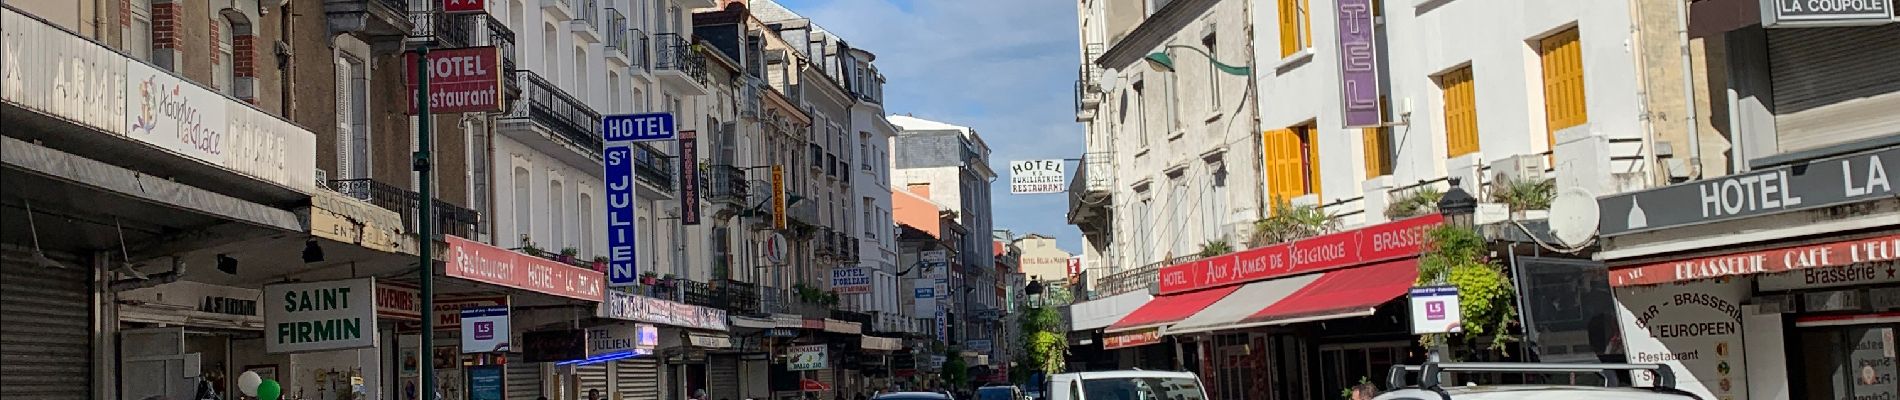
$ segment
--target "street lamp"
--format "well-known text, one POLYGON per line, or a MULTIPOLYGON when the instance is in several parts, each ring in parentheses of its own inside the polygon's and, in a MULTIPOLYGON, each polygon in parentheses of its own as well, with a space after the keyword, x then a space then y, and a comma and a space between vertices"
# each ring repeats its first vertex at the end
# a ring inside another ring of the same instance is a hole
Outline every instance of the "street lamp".
POLYGON ((1167 45, 1162 51, 1149 54, 1143 58, 1151 67, 1161 71, 1174 72, 1174 61, 1172 56, 1166 51, 1178 48, 1190 50, 1208 59, 1218 69, 1228 74, 1239 76, 1251 76, 1251 67, 1245 66, 1232 66, 1220 62, 1205 50, 1196 47, 1184 45, 1167 45))
POLYGON ((1469 229, 1474 227, 1473 217, 1478 205, 1478 200, 1461 187, 1461 178, 1453 177, 1449 179, 1450 187, 1442 196, 1438 204, 1439 212, 1451 226, 1469 229))
POLYGON ((1032 277, 1031 282, 1026 285, 1024 289, 1024 293, 1028 298, 1030 308, 1040 308, 1042 303, 1044 291, 1044 286, 1038 277, 1032 277))

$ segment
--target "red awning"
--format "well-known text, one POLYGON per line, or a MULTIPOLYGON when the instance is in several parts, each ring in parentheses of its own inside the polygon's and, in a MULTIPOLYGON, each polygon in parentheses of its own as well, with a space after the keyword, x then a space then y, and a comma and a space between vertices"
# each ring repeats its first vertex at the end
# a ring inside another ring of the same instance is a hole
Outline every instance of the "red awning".
POLYGON ((1378 264, 1328 272, 1313 282, 1245 319, 1246 323, 1272 322, 1287 323, 1372 315, 1378 306, 1405 294, 1414 284, 1417 277, 1416 258, 1408 258, 1378 264))
POLYGON ((1176 322, 1191 316, 1242 287, 1240 286, 1228 286, 1185 293, 1156 297, 1117 322, 1106 328, 1104 332, 1111 333, 1154 327, 1176 322))

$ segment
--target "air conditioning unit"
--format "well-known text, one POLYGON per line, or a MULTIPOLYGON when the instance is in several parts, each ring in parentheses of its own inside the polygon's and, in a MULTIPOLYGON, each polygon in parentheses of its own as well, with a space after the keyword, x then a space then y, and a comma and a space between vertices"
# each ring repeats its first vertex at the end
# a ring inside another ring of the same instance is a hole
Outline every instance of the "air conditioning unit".
POLYGON ((1513 156, 1494 162, 1491 169, 1495 177, 1515 181, 1540 180, 1545 176, 1547 156, 1531 154, 1513 156))

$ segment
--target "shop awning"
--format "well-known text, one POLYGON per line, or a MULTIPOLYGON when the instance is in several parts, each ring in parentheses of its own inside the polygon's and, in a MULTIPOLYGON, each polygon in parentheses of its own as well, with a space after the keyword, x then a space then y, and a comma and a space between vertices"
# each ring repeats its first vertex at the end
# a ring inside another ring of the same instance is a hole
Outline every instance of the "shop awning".
POLYGON ((1246 285, 1203 310, 1163 330, 1167 334, 1180 334, 1228 329, 1269 307, 1289 297, 1327 274, 1309 274, 1257 282, 1246 285))
POLYGON ((1416 258, 1409 258, 1366 266, 1327 272, 1303 288, 1241 321, 1241 325, 1251 326, 1303 322, 1373 315, 1378 306, 1405 294, 1417 279, 1416 258))
POLYGON ((1070 305, 1071 323, 1071 331, 1089 331, 1103 328, 1111 325, 1153 300, 1154 296, 1143 290, 1115 295, 1105 298, 1070 305))
POLYGON ((1229 286, 1184 293, 1156 297, 1117 322, 1106 328, 1106 333, 1113 333, 1161 326, 1183 320, 1191 316, 1239 289, 1243 286, 1229 286))

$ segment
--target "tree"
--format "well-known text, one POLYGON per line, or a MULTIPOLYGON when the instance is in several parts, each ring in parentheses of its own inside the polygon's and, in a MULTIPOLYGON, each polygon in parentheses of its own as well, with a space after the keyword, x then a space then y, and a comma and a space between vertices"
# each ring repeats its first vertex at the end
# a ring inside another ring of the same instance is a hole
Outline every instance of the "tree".
POLYGON ((1067 340, 1063 333, 1062 315, 1055 309, 1046 307, 1028 308, 1019 319, 1022 335, 1021 352, 1023 356, 1018 367, 1035 372, 1050 374, 1060 372, 1066 363, 1067 340))

